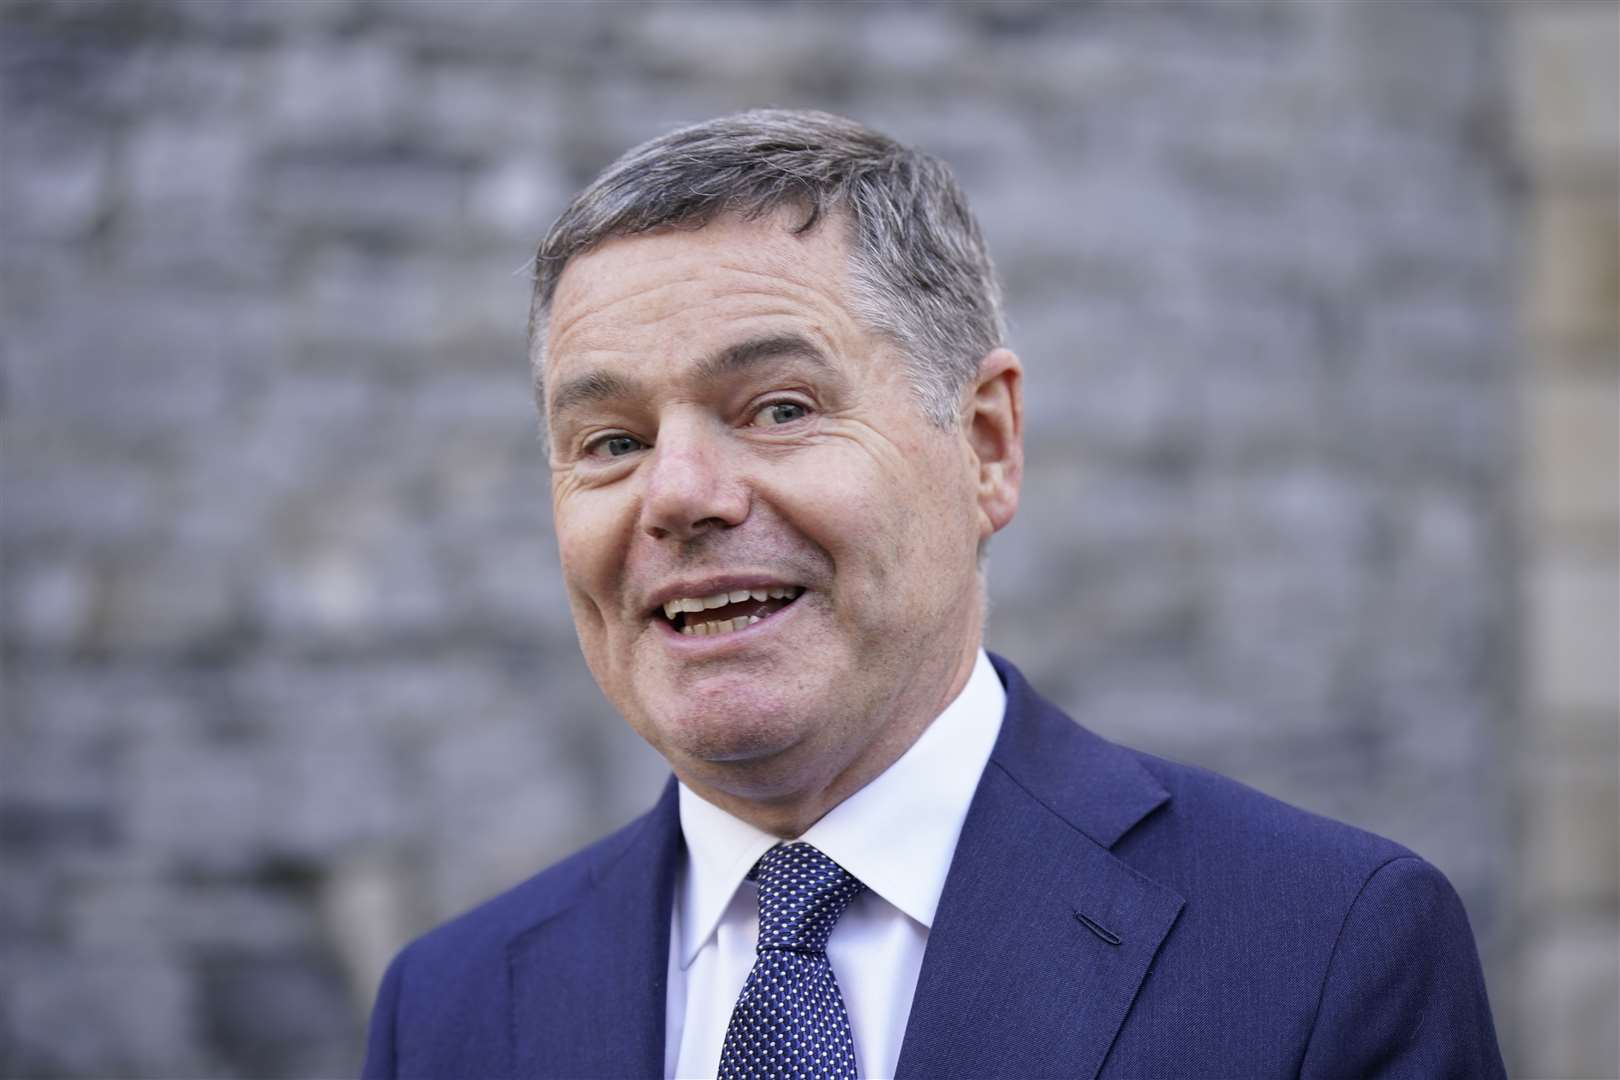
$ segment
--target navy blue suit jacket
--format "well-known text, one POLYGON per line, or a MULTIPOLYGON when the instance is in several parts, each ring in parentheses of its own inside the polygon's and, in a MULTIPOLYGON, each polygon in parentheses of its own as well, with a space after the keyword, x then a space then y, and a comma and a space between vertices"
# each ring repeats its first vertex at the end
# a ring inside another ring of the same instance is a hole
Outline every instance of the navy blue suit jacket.
MULTIPOLYGON (((1223 778, 1116 746, 1086 731, 1032 691, 1014 667, 995 660, 1009 696, 1005 722, 972 802, 931 929, 897 1070, 908 1077, 1501 1077, 1503 1071, 1472 934, 1459 898, 1436 868, 1391 841, 1292 808, 1223 778)), ((365 1077, 660 1077, 664 1067, 666 975, 674 879, 683 846, 673 781, 649 815, 410 945, 394 961, 382 983, 371 1024, 365 1077)))

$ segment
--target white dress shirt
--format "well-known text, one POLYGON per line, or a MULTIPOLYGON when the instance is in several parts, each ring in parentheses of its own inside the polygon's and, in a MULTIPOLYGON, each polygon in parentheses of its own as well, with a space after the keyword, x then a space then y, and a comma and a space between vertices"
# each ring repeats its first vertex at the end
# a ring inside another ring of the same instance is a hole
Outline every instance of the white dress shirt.
MULTIPOLYGON (((869 1080, 893 1077, 930 928, 969 804, 997 737, 1005 706, 1005 691, 982 649, 965 688, 893 765, 814 824, 800 839, 818 848, 869 887, 851 902, 832 933, 826 950, 849 1014, 860 1076, 869 1080)), ((666 1077, 715 1077, 731 1012, 754 963, 758 931, 758 888, 745 877, 755 862, 780 839, 728 814, 680 785, 679 812, 688 855, 678 877, 673 908, 666 1017, 666 1077)))

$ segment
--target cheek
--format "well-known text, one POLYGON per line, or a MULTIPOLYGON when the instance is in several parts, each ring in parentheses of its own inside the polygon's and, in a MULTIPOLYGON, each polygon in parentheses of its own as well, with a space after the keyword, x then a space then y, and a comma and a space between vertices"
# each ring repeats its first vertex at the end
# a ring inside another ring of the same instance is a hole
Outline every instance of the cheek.
POLYGON ((588 631, 599 631, 608 614, 616 609, 620 599, 618 593, 623 574, 624 530, 616 524, 625 516, 621 500, 605 498, 603 492, 574 493, 554 506, 554 518, 561 568, 577 627, 583 636, 588 631))
POLYGON ((954 602, 941 598, 958 594, 968 579, 976 580, 977 554, 977 520, 972 485, 964 478, 960 461, 946 453, 919 454, 914 467, 895 488, 893 496, 881 509, 886 535, 869 539, 886 547, 886 570, 895 580, 888 584, 903 594, 904 602, 928 609, 954 602))
POLYGON ((958 561, 966 566, 974 561, 976 540, 969 496, 942 455, 919 455, 920 468, 880 469, 869 460, 821 468, 806 474, 791 488, 803 530, 832 557, 842 593, 866 606, 891 607, 935 586, 944 587, 958 561))

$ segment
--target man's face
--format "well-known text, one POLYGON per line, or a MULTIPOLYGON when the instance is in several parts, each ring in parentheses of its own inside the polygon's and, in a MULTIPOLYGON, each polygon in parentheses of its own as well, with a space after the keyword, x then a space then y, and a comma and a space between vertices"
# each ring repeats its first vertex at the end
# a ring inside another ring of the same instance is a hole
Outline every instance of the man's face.
POLYGON ((908 744, 959 688, 978 646, 981 614, 975 550, 997 525, 980 507, 980 467, 969 433, 931 425, 914 401, 896 349, 861 326, 848 310, 845 222, 835 216, 807 235, 793 235, 782 218, 720 220, 702 228, 615 239, 572 261, 561 277, 552 305, 545 377, 552 455, 552 491, 562 567, 583 653, 608 698, 689 785, 746 800, 784 799, 833 782, 902 739, 908 744))

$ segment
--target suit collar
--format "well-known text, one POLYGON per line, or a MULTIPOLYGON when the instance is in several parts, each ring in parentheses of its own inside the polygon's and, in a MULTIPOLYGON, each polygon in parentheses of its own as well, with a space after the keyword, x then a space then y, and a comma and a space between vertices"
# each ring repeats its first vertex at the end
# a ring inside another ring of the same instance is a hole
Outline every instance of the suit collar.
MULTIPOLYGON (((991 656, 1008 696, 1005 722, 971 804, 936 913, 897 1070, 901 1076, 1097 1074, 1157 950, 1179 914, 1183 899, 1120 861, 1108 850, 1170 797, 1132 755, 1085 731, 1034 692, 1013 665, 991 656)), ((514 1072, 520 1075, 654 1076, 663 1074, 670 918, 677 869, 684 850, 673 778, 655 808, 598 859, 575 899, 514 938, 508 945, 514 1072)))
POLYGON ((924 958, 897 1071, 902 1076, 964 1075, 1096 1077, 1158 950, 1184 905, 1182 898, 1123 862, 1108 849, 1170 798, 1130 754, 1083 730, 1033 692, 1012 665, 993 657, 1008 690, 1008 707, 1003 729, 970 808, 924 958))
POLYGON ((674 778, 670 778, 657 805, 635 825, 617 851, 605 852, 573 902, 510 941, 507 951, 512 990, 511 1027, 516 1075, 655 1076, 663 1075, 670 918, 676 872, 683 851, 674 778))
MULTIPOLYGON (((963 689, 889 768, 813 824, 801 837, 862 881, 869 890, 926 928, 931 926, 966 813, 1001 727, 1007 704, 1004 686, 982 648, 963 689), (886 827, 893 822, 906 822, 904 830, 886 827)), ((678 801, 687 854, 686 869, 676 900, 677 955, 682 968, 689 968, 716 928, 752 866, 779 839, 707 802, 682 784, 678 801)))
POLYGON ((1130 829, 1170 799, 1169 794, 1132 754, 1085 729, 1033 690, 1017 668, 1003 658, 991 653, 991 659, 1008 692, 1007 715, 991 759, 1043 805, 1104 848, 1112 848, 1130 829))

